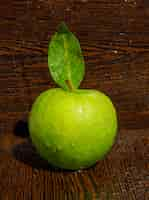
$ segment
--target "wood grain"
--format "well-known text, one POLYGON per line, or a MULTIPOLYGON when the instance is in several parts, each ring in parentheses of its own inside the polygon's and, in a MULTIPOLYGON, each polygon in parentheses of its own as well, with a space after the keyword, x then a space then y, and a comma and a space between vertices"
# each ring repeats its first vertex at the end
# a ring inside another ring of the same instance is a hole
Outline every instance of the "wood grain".
POLYGON ((32 199, 39 200, 87 199, 140 200, 149 200, 149 89, 149 4, 147 0, 52 0, 1 0, 0 9, 0 125, 0 199, 5 200, 28 200, 32 199), (96 165, 89 169, 77 172, 63 171, 54 169, 41 159, 28 139, 28 132, 26 123, 31 106, 33 102, 40 92, 52 87, 56 87, 49 74, 47 63, 47 52, 48 42, 52 33, 56 30, 57 25, 64 20, 68 24, 70 28, 79 38, 86 62, 86 76, 81 85, 82 88, 94 88, 102 91, 111 97, 117 109, 119 121, 119 134, 115 145, 112 150, 104 160, 100 161, 96 165))

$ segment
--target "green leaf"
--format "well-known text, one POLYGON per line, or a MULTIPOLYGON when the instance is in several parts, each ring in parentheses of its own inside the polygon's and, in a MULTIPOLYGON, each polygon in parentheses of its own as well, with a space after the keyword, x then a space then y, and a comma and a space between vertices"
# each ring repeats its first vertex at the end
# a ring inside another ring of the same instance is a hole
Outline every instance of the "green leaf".
POLYGON ((84 76, 85 67, 84 66, 84 59, 81 50, 80 45, 78 40, 73 33, 71 33, 65 23, 63 21, 58 28, 58 30, 51 39, 48 50, 48 64, 51 75, 55 82, 61 87, 66 90, 74 90, 78 88, 84 76))

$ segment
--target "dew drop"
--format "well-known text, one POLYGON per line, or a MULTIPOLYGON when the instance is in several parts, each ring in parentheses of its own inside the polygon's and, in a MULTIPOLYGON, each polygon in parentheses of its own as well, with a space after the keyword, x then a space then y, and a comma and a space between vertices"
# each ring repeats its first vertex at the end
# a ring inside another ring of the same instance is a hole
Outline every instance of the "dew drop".
POLYGON ((72 142, 71 147, 74 147, 76 145, 73 143, 72 142))
POLYGON ((62 147, 61 146, 57 146, 56 151, 61 151, 62 149, 62 147))

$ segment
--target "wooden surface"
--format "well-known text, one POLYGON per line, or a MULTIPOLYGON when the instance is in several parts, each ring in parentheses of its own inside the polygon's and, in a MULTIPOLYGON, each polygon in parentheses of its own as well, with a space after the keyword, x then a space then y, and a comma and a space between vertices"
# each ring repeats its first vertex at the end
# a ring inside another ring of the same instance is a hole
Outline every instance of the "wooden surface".
POLYGON ((72 0, 68 1, 62 0, 37 0, 33 1, 29 0, 1 0, 0 7, 0 200, 76 200, 83 199, 87 200, 91 199, 96 200, 148 200, 149 198, 149 0, 72 0), (55 86, 49 75, 47 65, 47 47, 50 36, 55 30, 57 26, 62 20, 66 21, 72 31, 76 34, 80 41, 86 61, 86 76, 81 86, 83 88, 93 88, 101 90, 111 97, 117 109, 119 118, 119 131, 116 143, 107 157, 88 170, 74 172, 57 170, 52 168, 44 161, 39 157, 29 140, 26 120, 30 109, 33 102, 40 92, 55 86))

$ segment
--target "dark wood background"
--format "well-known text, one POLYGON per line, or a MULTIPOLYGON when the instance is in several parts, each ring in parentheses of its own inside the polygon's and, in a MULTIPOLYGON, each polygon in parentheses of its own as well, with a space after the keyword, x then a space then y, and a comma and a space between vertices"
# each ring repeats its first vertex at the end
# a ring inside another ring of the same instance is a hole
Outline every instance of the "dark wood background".
POLYGON ((0 3, 0 200, 77 200, 81 199, 90 200, 90 199, 97 200, 149 200, 149 0, 143 0, 34 0, 1 0, 0 3), (57 26, 63 19, 66 22, 72 31, 76 34, 80 41, 85 58, 86 64, 86 76, 81 86, 83 88, 94 88, 103 91, 111 97, 117 109, 119 120, 119 130, 116 142, 108 156, 91 168, 87 170, 74 172, 58 170, 54 169, 39 157, 29 140, 27 126, 27 119, 29 111, 33 102, 40 92, 55 86, 48 72, 47 59, 47 48, 50 35, 55 32, 57 26))

